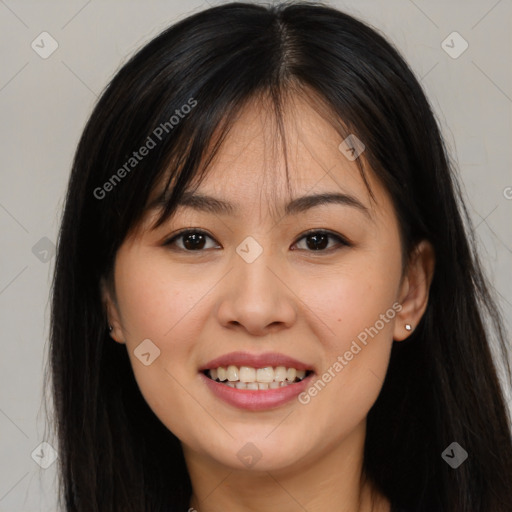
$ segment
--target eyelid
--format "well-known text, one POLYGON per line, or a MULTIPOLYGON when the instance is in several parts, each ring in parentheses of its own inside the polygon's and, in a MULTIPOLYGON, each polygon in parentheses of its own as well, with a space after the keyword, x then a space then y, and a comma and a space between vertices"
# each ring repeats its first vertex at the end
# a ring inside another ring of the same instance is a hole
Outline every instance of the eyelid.
MULTIPOLYGON (((308 230, 300 235, 294 243, 294 245, 303 238, 309 235, 316 234, 322 234, 327 235, 337 240, 344 245, 349 247, 354 246, 352 242, 344 236, 339 233, 327 229, 321 228, 313 228, 308 230)), ((318 251, 318 253, 323 252, 328 252, 331 250, 329 249, 321 251, 318 251)), ((307 251, 313 253, 316 251, 307 251)))
MULTIPOLYGON (((300 234, 293 244, 294 245, 309 235, 316 234, 322 234, 327 235, 336 240, 343 246, 352 247, 353 243, 344 236, 338 233, 322 228, 312 228, 300 234)), ((204 235, 208 237, 216 242, 215 238, 208 232, 200 228, 185 228, 175 233, 165 240, 162 245, 165 246, 171 245, 180 237, 192 233, 204 235)), ((339 249, 335 246, 328 249, 316 251, 305 251, 308 252, 320 254, 321 253, 330 253, 331 251, 339 249)), ((205 249, 196 251, 187 251, 180 248, 176 249, 180 251, 190 253, 200 253, 205 251, 205 249)))
MULTIPOLYGON (((203 235, 208 237, 215 241, 216 241, 214 237, 209 233, 203 229, 199 228, 189 228, 191 227, 182 229, 166 238, 162 244, 162 246, 166 246, 171 245, 179 238, 184 235, 193 233, 203 235)), ((185 251, 178 247, 177 250, 190 253, 195 252, 202 252, 205 250, 199 251, 185 251)))

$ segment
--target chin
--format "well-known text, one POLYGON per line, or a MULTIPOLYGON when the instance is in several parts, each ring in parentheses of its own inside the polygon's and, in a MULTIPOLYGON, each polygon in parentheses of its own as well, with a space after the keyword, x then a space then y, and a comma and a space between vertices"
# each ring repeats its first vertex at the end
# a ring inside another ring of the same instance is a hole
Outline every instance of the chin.
POLYGON ((255 432, 252 428, 250 436, 247 431, 230 429, 234 439, 226 439, 220 444, 221 448, 212 452, 212 442, 204 447, 211 458, 223 465, 235 470, 264 471, 275 471, 284 470, 293 466, 307 454, 307 448, 304 443, 306 432, 297 437, 303 441, 297 443, 289 434, 289 427, 278 426, 277 430, 269 435, 272 429, 265 428, 263 432, 255 432), (276 431, 282 428, 281 433, 276 431))

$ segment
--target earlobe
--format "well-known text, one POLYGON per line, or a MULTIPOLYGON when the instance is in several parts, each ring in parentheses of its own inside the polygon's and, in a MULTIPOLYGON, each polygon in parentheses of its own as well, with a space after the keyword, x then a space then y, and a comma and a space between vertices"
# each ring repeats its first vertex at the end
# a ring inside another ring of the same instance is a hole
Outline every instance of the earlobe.
POLYGON ((107 320, 108 324, 106 328, 111 338, 118 343, 124 344, 125 342, 120 320, 117 306, 112 296, 113 292, 110 288, 106 281, 102 278, 100 283, 102 299, 106 312, 107 320))
POLYGON ((399 301, 402 306, 402 308, 397 316, 393 337, 395 341, 401 341, 407 338, 414 330, 414 326, 418 325, 428 305, 429 292, 434 273, 435 263, 435 253, 432 244, 426 240, 422 240, 411 253, 406 273, 404 277, 400 288, 399 301))

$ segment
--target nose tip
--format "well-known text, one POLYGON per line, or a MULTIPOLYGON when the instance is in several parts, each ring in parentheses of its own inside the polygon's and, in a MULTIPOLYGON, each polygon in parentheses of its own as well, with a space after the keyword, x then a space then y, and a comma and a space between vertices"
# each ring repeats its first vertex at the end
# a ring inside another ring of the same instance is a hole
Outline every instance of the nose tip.
POLYGON ((293 302, 293 296, 288 287, 283 284, 283 280, 277 277, 267 264, 266 260, 260 257, 252 263, 247 263, 244 259, 240 260, 236 270, 226 281, 226 290, 222 297, 218 312, 219 321, 225 326, 236 328, 242 327, 254 336, 262 336, 290 326, 295 321, 296 311, 293 302))
POLYGON ((238 327, 243 327, 249 333, 254 336, 264 336, 276 332, 281 328, 285 326, 285 323, 281 321, 274 321, 267 325, 263 322, 258 322, 255 316, 253 321, 247 320, 241 322, 236 320, 229 322, 232 325, 238 327))

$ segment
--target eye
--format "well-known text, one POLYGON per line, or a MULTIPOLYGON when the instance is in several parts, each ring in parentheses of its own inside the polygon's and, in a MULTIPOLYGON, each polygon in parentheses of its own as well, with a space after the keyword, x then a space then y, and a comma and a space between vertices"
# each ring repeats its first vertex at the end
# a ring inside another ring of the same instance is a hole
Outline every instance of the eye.
MULTIPOLYGON (((213 238, 204 231, 199 229, 189 229, 181 231, 163 243, 164 246, 175 246, 179 250, 187 252, 201 252, 202 250, 214 248, 220 246, 206 247, 206 240, 209 239, 213 241, 213 238), (178 241, 184 242, 178 245, 178 241)), ((298 241, 306 240, 306 249, 299 249, 311 252, 329 252, 332 250, 336 250, 336 246, 325 249, 329 244, 329 239, 337 241, 340 246, 349 246, 353 245, 340 235, 324 230, 311 230, 304 234, 298 241)), ((298 245, 297 241, 294 245, 298 245)))
POLYGON ((310 230, 298 240, 306 240, 306 245, 308 252, 312 251, 329 252, 332 250, 336 250, 336 245, 333 249, 333 246, 326 250, 326 246, 328 246, 329 239, 333 239, 337 241, 341 246, 351 246, 351 243, 339 234, 335 234, 331 232, 323 230, 310 230))
POLYGON ((178 250, 189 252, 200 251, 206 248, 205 245, 205 240, 208 238, 214 240, 205 231, 194 229, 187 229, 178 233, 168 240, 164 242, 163 246, 177 245, 178 250), (183 240, 183 245, 181 246, 176 244, 177 240, 183 240))

